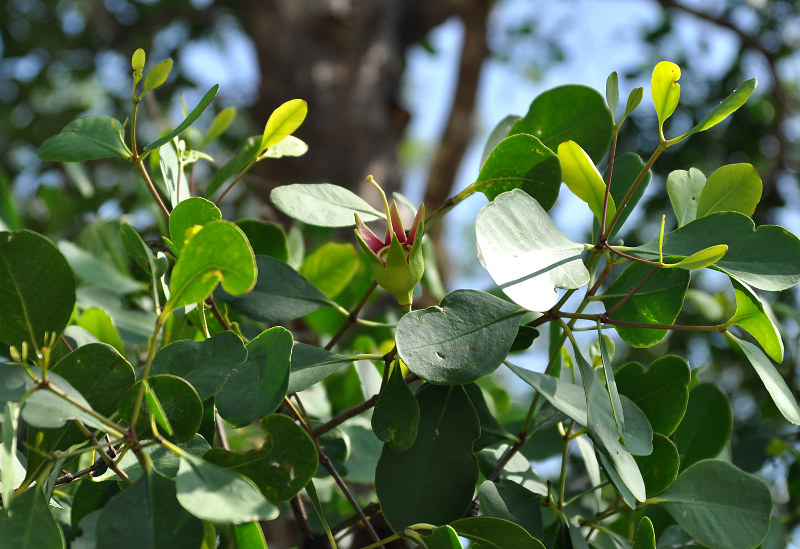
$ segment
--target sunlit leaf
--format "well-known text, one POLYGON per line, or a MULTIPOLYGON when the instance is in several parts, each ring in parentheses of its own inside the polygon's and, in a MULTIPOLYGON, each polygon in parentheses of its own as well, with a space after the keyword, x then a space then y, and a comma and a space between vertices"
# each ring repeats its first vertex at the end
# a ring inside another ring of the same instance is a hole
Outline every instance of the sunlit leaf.
POLYGON ((660 134, 663 140, 663 124, 674 112, 677 106, 680 95, 680 85, 677 83, 681 76, 681 70, 679 66, 674 63, 667 61, 660 61, 653 70, 651 81, 651 92, 657 116, 660 134))
POLYGON ((728 247, 726 244, 719 244, 699 251, 686 258, 674 264, 668 266, 688 270, 699 270, 710 266, 718 262, 727 253, 728 247))
POLYGON ((144 79, 143 89, 139 97, 140 97, 162 85, 166 80, 170 73, 173 63, 172 59, 168 58, 155 66, 148 72, 144 79))
POLYGON ((690 170, 676 170, 671 172, 668 176, 666 185, 671 204, 676 216, 679 228, 697 219, 697 206, 702 190, 706 183, 706 177, 698 168, 690 168, 690 170))
POLYGON ((302 123, 307 115, 308 107, 306 102, 300 99, 294 99, 284 103, 272 112, 266 124, 262 137, 260 147, 260 152, 280 142, 287 136, 294 132, 302 123))
MULTIPOLYGON (((605 182, 589 156, 573 141, 568 141, 558 145, 558 158, 561 165, 563 180, 572 193, 588 204, 590 209, 597 219, 602 219, 602 215, 606 190, 605 182)), ((608 223, 614 216, 616 209, 613 198, 609 194, 606 218, 608 223)))
POLYGON ((385 215, 372 208, 366 201, 344 187, 326 183, 318 184, 296 184, 280 186, 272 190, 270 198, 274 205, 285 214, 297 220, 311 225, 327 227, 351 227, 355 225, 354 213, 357 213, 364 223, 385 218, 385 215))
POLYGON ((697 201, 697 217, 702 217, 715 212, 730 211, 740 212, 749 216, 753 214, 762 194, 762 182, 759 175, 751 164, 741 163, 722 166, 713 172, 703 188, 697 201))
POLYGON ((768 307, 752 289, 741 281, 731 278, 731 282, 734 289, 736 304, 736 310, 733 317, 727 322, 725 326, 738 325, 751 334, 773 360, 779 363, 783 361, 784 347, 780 332, 771 315, 768 307))
POLYGON ((144 147, 143 152, 146 152, 160 148, 163 145, 192 125, 203 113, 215 96, 219 88, 219 84, 215 84, 205 95, 198 104, 184 120, 181 124, 174 128, 158 139, 144 147))
POLYGON ((589 283, 589 274, 580 258, 584 247, 567 239, 558 229, 538 202, 523 191, 516 189, 499 196, 479 212, 476 222, 476 229, 479 260, 506 295, 518 304, 532 311, 546 311, 555 304, 558 296, 556 288, 575 289, 589 283))
POLYGON ((681 139, 688 136, 708 129, 714 126, 726 118, 741 107, 749 98, 757 86, 757 79, 753 78, 745 82, 738 87, 695 126, 688 132, 681 137, 681 139))
POLYGON ((218 207, 208 200, 198 197, 188 197, 174 207, 169 219, 169 224, 170 238, 178 252, 182 249, 184 245, 190 238, 192 234, 186 232, 194 226, 202 226, 212 221, 219 220, 222 216, 218 207))

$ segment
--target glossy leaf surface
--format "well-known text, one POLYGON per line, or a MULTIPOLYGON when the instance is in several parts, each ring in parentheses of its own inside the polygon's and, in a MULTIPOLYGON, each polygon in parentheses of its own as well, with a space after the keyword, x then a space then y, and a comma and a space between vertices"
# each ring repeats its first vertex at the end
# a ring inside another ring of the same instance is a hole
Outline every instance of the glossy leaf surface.
POLYGON ((184 200, 175 206, 169 218, 169 225, 170 239, 178 252, 182 249, 184 244, 194 235, 188 230, 195 226, 202 226, 212 221, 220 220, 222 216, 218 207, 208 200, 198 197, 192 197, 184 200))
POLYGON ((749 216, 753 214, 762 194, 762 181, 752 164, 741 163, 727 165, 720 167, 711 174, 701 192, 697 202, 697 217, 702 217, 712 213, 730 211, 739 212, 749 216))
POLYGON ((736 303, 736 310, 733 316, 725 325, 738 325, 752 335, 772 359, 779 363, 783 361, 784 351, 783 342, 779 331, 768 311, 767 306, 749 286, 732 278, 736 303))
POLYGON ((101 116, 75 119, 64 127, 60 133, 45 140, 39 149, 37 154, 39 159, 45 161, 70 162, 80 162, 90 160, 108 158, 127 158, 131 156, 123 140, 124 132, 122 123, 114 118, 101 116))
POLYGON ((521 549, 544 549, 544 545, 533 537, 520 526, 505 519, 479 516, 460 519, 452 522, 451 526, 455 529, 459 536, 465 538, 470 541, 470 547, 476 549, 503 549, 510 547, 521 549))
POLYGON ((144 147, 143 152, 146 152, 157 149, 171 140, 193 124, 203 113, 214 98, 219 88, 217 83, 208 91, 188 116, 175 128, 171 130, 155 141, 144 147))
POLYGON ((732 414, 730 401, 713 383, 705 382, 694 387, 690 393, 688 405, 683 419, 673 435, 673 439, 679 451, 682 470, 701 460, 718 456, 729 440, 732 428, 732 414))
MULTIPOLYGON (((173 441, 178 442, 191 440, 199 428, 203 412, 202 403, 195 389, 184 380, 172 375, 161 374, 147 378, 147 382, 150 388, 154 392, 158 402, 173 430, 172 436, 166 437, 173 441)), ((119 405, 121 416, 130 422, 135 402, 140 391, 140 380, 122 398, 119 405)), ((151 411, 158 414, 158 410, 152 410, 145 399, 141 406, 141 412, 136 425, 136 430, 139 435, 150 433, 150 423, 148 415, 151 411)))
POLYGON ((395 451, 402 452, 409 449, 416 439, 420 413, 418 404, 413 394, 403 378, 400 366, 394 366, 388 381, 381 392, 374 409, 371 424, 374 432, 377 437, 395 451))
MULTIPOLYGON (((558 158, 561 165, 563 180, 572 193, 588 204, 589 208, 598 220, 602 219, 603 210, 606 192, 606 186, 602 177, 592 161, 579 145, 573 141, 565 141, 558 146, 558 158)), ((606 216, 606 221, 610 222, 616 212, 616 208, 613 197, 609 195, 606 216)))

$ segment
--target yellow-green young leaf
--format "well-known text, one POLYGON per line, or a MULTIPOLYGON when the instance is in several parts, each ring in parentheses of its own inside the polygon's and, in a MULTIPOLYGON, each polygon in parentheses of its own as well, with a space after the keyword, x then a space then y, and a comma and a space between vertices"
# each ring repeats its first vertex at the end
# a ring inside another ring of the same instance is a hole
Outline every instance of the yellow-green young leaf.
POLYGON ((145 52, 142 48, 138 48, 134 53, 132 57, 132 69, 135 71, 139 71, 143 70, 146 61, 146 57, 145 52))
MULTIPOLYGON (((562 170, 562 178, 567 186, 574 194, 587 203, 596 217, 601 221, 606 187, 601 175, 590 158, 575 141, 567 141, 558 146, 558 156, 562 170)), ((610 221, 616 212, 613 198, 609 196, 606 220, 610 221)))
POLYGON ((210 125, 205 140, 205 145, 215 140, 225 132, 232 122, 236 114, 236 109, 233 107, 227 107, 218 113, 210 125))
POLYGON ((728 251, 728 246, 723 244, 708 247, 695 253, 675 264, 665 265, 665 267, 673 267, 688 270, 699 270, 714 264, 722 258, 728 251))
POLYGON ((167 435, 173 435, 173 430, 160 402, 154 391, 152 391, 145 380, 146 387, 145 394, 145 398, 148 408, 158 424, 163 428, 167 435))
POLYGON ((262 151, 280 142, 287 136, 294 132, 302 123, 306 117, 308 108, 306 102, 300 99, 293 99, 283 104, 273 111, 268 120, 263 134, 260 149, 262 151))
POLYGON ((752 335, 770 357, 778 363, 782 362, 784 355, 784 348, 779 329, 772 318, 770 309, 748 285, 734 278, 730 278, 735 292, 736 306, 736 311, 733 317, 727 322, 725 326, 738 325, 752 335))
POLYGON ((208 297, 220 281, 223 287, 229 294, 240 295, 252 289, 256 280, 256 270, 255 257, 244 233, 234 224, 225 220, 216 220, 208 223, 185 244, 173 270, 170 282, 170 300, 166 307, 171 310, 202 301, 208 297))
POLYGON ((168 58, 157 65, 150 70, 145 77, 143 89, 141 96, 155 89, 163 84, 166 80, 171 70, 173 62, 171 58, 168 58))
POLYGON ((673 114, 677 106, 680 95, 680 85, 678 84, 681 74, 680 67, 672 62, 662 61, 655 66, 651 80, 651 92, 659 124, 659 131, 663 140, 663 122, 673 114))
POLYGON ((701 192, 696 205, 698 218, 720 211, 737 211, 751 217, 761 197, 763 187, 761 178, 754 167, 747 163, 723 165, 711 174, 701 192))
POLYGON ((681 139, 698 132, 707 130, 720 122, 737 110, 746 102, 757 86, 757 79, 753 78, 745 82, 737 88, 702 120, 688 132, 679 138, 681 139))

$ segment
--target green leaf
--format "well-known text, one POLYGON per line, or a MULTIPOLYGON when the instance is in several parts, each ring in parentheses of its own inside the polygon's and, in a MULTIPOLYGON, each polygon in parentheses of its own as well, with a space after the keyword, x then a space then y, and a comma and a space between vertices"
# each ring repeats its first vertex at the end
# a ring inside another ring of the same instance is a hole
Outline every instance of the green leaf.
MULTIPOLYGON (((610 403, 618 429, 622 433, 628 447, 634 454, 639 453, 633 450, 628 444, 627 438, 625 436, 625 413, 616 384, 612 362, 608 350, 608 345, 605 338, 602 333, 602 330, 598 329, 599 334, 598 341, 602 366, 606 384, 610 399, 610 403)), ((644 422, 649 429, 649 424, 645 418, 644 422)), ((652 439, 652 431, 650 431, 649 438, 652 439)), ((635 409, 635 404, 631 403, 635 409)))
POLYGON ((781 375, 770 361, 757 347, 746 341, 737 338, 726 331, 726 336, 741 349, 761 379, 765 387, 778 408, 785 418, 796 425, 800 425, 800 410, 792 392, 781 375))
POLYGON ((184 200, 177 204, 171 213, 169 220, 169 228, 170 238, 178 254, 187 241, 191 239, 192 234, 187 232, 196 225, 203 226, 212 221, 221 219, 221 212, 215 204, 203 198, 197 197, 192 197, 184 200))
POLYGON ((120 493, 120 488, 116 482, 108 481, 95 481, 93 482, 82 482, 78 483, 74 493, 70 515, 70 524, 75 531, 77 531, 80 523, 89 514, 96 512, 98 515, 112 497, 120 493))
POLYGON ((262 137, 260 147, 260 152, 280 142, 286 137, 294 132, 303 123, 308 111, 307 103, 300 99, 294 99, 284 103, 272 112, 266 124, 262 137))
MULTIPOLYGON (((498 477, 501 481, 505 480, 515 483, 529 491, 541 496, 545 496, 549 494, 547 483, 532 467, 529 459, 520 453, 516 453, 506 463, 498 477)), ((483 449, 478 454, 480 470, 486 477, 499 465, 501 460, 509 450, 512 444, 506 441, 495 446, 483 449)))
MULTIPOLYGON (((581 354, 578 347, 574 344, 573 352, 580 371, 586 397, 587 417, 586 426, 590 436, 602 458, 606 458, 605 467, 608 472, 612 465, 618 478, 609 478, 618 488, 621 484, 638 501, 645 501, 645 486, 639 469, 630 453, 619 441, 621 432, 615 420, 608 392, 592 367, 581 354)), ((630 505, 631 501, 625 501, 630 505)))
POLYGON ((333 303, 304 277, 284 262, 265 256, 257 256, 256 261, 258 272, 258 279, 252 291, 245 296, 233 297, 222 292, 217 292, 216 299, 226 302, 235 310, 254 320, 265 322, 281 322, 296 319, 333 303))
POLYGON ((541 503, 534 493, 520 485, 508 479, 502 479, 497 482, 484 481, 479 487, 478 493, 482 512, 487 516, 505 519, 521 526, 532 536, 542 538, 542 531, 541 503))
POLYGON ((726 118, 741 107, 749 98, 757 86, 757 79, 753 78, 745 82, 737 88, 687 133, 679 137, 682 139, 699 132, 704 131, 714 126, 726 118))
POLYGON ((203 143, 205 146, 220 137, 230 126, 236 114, 236 110, 235 107, 228 107, 221 110, 215 117, 209 126, 203 143))
POLYGON ((279 224, 252 219, 243 219, 235 222, 245 234, 256 256, 263 255, 271 257, 287 264, 289 258, 288 243, 287 236, 283 229, 279 224))
POLYGON ((385 445, 375 472, 375 488, 386 520, 394 531, 419 522, 441 525, 462 517, 470 504, 478 476, 478 463, 472 451, 473 442, 480 436, 479 420, 463 388, 459 386, 448 387, 427 385, 416 394, 420 409, 420 420, 417 437, 412 447, 404 452, 397 452, 385 445))
MULTIPOLYGON (((149 387, 154 393, 163 410, 166 420, 173 430, 173 434, 168 439, 175 442, 189 441, 193 437, 200 427, 203 413, 202 403, 195 389, 183 379, 172 375, 161 374, 147 379, 149 387)), ((138 381, 124 394, 119 403, 119 409, 121 417, 129 422, 132 416, 134 405, 139 393, 142 381, 138 381)), ((145 435, 151 436, 149 416, 150 408, 144 400, 135 429, 140 438, 145 435)))
POLYGON ((94 410, 106 416, 112 415, 116 411, 120 398, 135 382, 134 370, 131 364, 111 346, 103 343, 92 343, 82 346, 71 352, 55 364, 50 370, 63 378, 84 397, 94 410))
POLYGON ((519 188, 537 200, 548 211, 556 201, 561 183, 561 168, 555 154, 536 137, 522 133, 507 137, 494 148, 484 163, 476 181, 471 187, 476 191, 483 192, 490 201, 504 192, 519 188))
POLYGON ((641 472, 645 484, 647 497, 652 497, 664 491, 677 477, 680 465, 680 458, 677 447, 670 439, 663 435, 656 433, 653 438, 653 451, 648 455, 634 457, 641 472))
POLYGON ((261 136, 253 136, 246 139, 234 157, 229 160, 218 169, 212 176, 205 190, 205 196, 210 197, 226 183, 232 178, 236 176, 252 163, 255 163, 258 156, 261 136))
POLYGON ((143 89, 139 96, 140 98, 150 91, 154 90, 163 84, 166 80, 171 70, 173 63, 172 58, 167 58, 167 59, 159 63, 148 72, 144 79, 143 89))
POLYGON ((667 267, 684 269, 685 270, 699 270, 710 266, 718 262, 727 252, 728 246, 724 244, 720 244, 701 250, 682 260, 674 264, 666 265, 667 267))
POLYGON ((506 357, 515 338, 520 318, 524 312, 518 307, 492 295, 474 290, 457 290, 445 296, 440 306, 410 312, 403 316, 398 324, 396 334, 397 350, 400 357, 409 369, 421 378, 433 383, 450 385, 468 383, 495 370, 506 357))
POLYGON ((287 393, 289 378, 290 360, 293 342, 291 333, 283 327, 276 326, 261 333, 246 345, 247 358, 243 364, 232 370, 224 384, 216 395, 215 400, 219 413, 227 422, 236 427, 243 427, 255 420, 275 411, 287 393))
POLYGON ((687 224, 693 221, 697 218, 697 210, 699 199, 706 182, 706 178, 702 171, 696 168, 690 168, 690 170, 676 170, 671 172, 668 176, 666 185, 671 204, 676 216, 678 223, 678 227, 682 227, 687 224))
POLYGON ((191 196, 188 182, 183 171, 182 166, 179 160, 174 141, 170 141, 162 145, 158 150, 158 156, 161 172, 165 185, 170 204, 173 208, 181 202, 191 196))
POLYGON ((301 275, 305 277, 319 290, 325 295, 332 298, 342 292, 356 274, 359 264, 358 254, 352 244, 344 243, 328 242, 319 247, 306 257, 299 271, 301 275))
POLYGON ((736 300, 736 310, 733 317, 727 322, 725 326, 737 325, 744 329, 753 336, 771 358, 779 363, 783 360, 784 348, 780 333, 771 316, 768 307, 750 287, 734 278, 731 278, 736 300))
MULTIPOLYGON (((771 291, 778 291, 790 288, 800 281, 800 240, 784 228, 770 225, 760 226, 756 231, 753 221, 743 214, 736 212, 718 212, 701 218, 665 235, 663 243, 663 255, 689 257, 694 253, 714 245, 728 244, 728 253, 716 264, 715 269, 723 271, 756 288, 771 291)), ((658 257, 658 237, 644 245, 629 251, 649 259, 658 257)))
POLYGON ((206 340, 197 342, 186 340, 171 343, 160 349, 153 360, 151 367, 151 375, 169 374, 183 378, 195 388, 201 400, 205 400, 216 394, 225 383, 232 371, 242 367, 248 355, 242 340, 232 332, 221 332, 206 340))
POLYGON ((620 404, 624 410, 625 418, 624 424, 618 426, 622 434, 622 438, 625 446, 633 456, 650 455, 653 450, 653 431, 647 417, 641 409, 627 397, 621 395, 620 404))
POLYGON ((232 525, 231 529, 237 548, 242 549, 267 549, 267 546, 263 531, 258 521, 232 525))
POLYGON ((556 288, 577 289, 589 282, 589 274, 580 258, 584 247, 567 239, 558 229, 538 202, 523 191, 516 189, 501 195, 481 209, 476 219, 476 231, 479 260, 506 295, 519 305, 533 311, 546 311, 555 304, 558 296, 556 288))
POLYGON ((509 369, 537 391, 556 408, 580 424, 585 426, 588 422, 587 417, 586 396, 584 390, 579 386, 552 376, 533 371, 527 370, 506 362, 509 369))
POLYGON ((109 344, 123 356, 125 352, 124 345, 120 336, 109 315, 101 309, 94 307, 90 307, 82 313, 76 324, 96 337, 99 341, 109 344))
MULTIPOLYGON (((636 153, 626 152, 616 157, 612 173, 610 197, 617 203, 623 200, 645 166, 644 162, 636 153)), ((622 212, 613 230, 609 236, 609 240, 613 239, 623 227, 625 222, 640 200, 652 179, 652 171, 648 170, 644 177, 631 197, 626 207, 622 212)), ((599 216, 593 221, 599 231, 599 216)), ((606 173, 604 180, 608 179, 606 173)))
POLYGON ((155 473, 149 475, 142 475, 136 482, 113 497, 103 507, 97 524, 96 537, 98 549, 186 549, 199 547, 203 537, 203 523, 183 509, 176 498, 176 486, 174 481, 165 478, 155 473))
POLYGON ((58 248, 74 271, 78 278, 90 286, 109 290, 118 295, 139 292, 147 288, 144 284, 123 273, 114 265, 108 261, 99 258, 69 241, 62 241, 58 243, 58 248))
POLYGON ((464 384, 464 388, 479 418, 481 429, 481 436, 475 444, 473 448, 476 452, 482 449, 507 440, 507 431, 498 421, 486 401, 483 390, 476 383, 464 384))
POLYGON ((211 449, 203 458, 212 463, 243 475, 252 480, 270 502, 277 503, 286 501, 295 496, 313 478, 318 466, 317 449, 307 432, 288 416, 270 413, 262 422, 262 427, 265 432, 265 442, 261 448, 243 453, 237 453, 219 449, 211 449))
POLYGON ((303 343, 295 343, 291 354, 291 368, 287 392, 291 394, 301 391, 317 383, 341 367, 355 361, 357 357, 350 357, 336 354, 326 350, 303 343))
POLYGON ((377 438, 384 442, 394 451, 401 452, 408 450, 413 444, 416 439, 420 413, 418 404, 413 394, 403 378, 399 364, 394 366, 387 383, 381 392, 374 409, 371 421, 372 428, 377 438))
POLYGON ((645 413, 655 433, 660 433, 666 436, 671 435, 679 424, 685 413, 689 397, 689 384, 691 377, 689 365, 683 358, 673 355, 667 355, 656 360, 646 369, 641 364, 634 362, 626 364, 616 372, 616 381, 619 392, 628 397, 645 413))
MULTIPOLYGON (((606 191, 605 182, 589 156, 573 141, 565 141, 558 146, 558 158, 561 165, 562 179, 573 194, 588 204, 590 209, 598 220, 602 220, 602 215, 606 191)), ((606 219, 608 224, 617 212, 613 197, 609 195, 606 219)))
POLYGON ((206 299, 220 281, 227 292, 234 295, 242 294, 252 289, 256 281, 256 264, 254 255, 244 234, 235 224, 225 220, 217 220, 206 223, 191 239, 184 247, 173 269, 170 284, 171 296, 167 306, 172 310, 189 304, 198 303, 206 299))
POLYGON ((459 536, 470 540, 470 549, 504 549, 508 548, 523 549, 544 549, 544 545, 539 541, 531 536, 525 529, 513 522, 500 518, 478 516, 460 519, 452 522, 451 526, 455 529, 459 536))
POLYGON ((730 402, 725 394, 712 383, 706 382, 697 385, 690 392, 688 405, 684 416, 679 426, 673 434, 673 439, 679 451, 682 470, 702 460, 717 457, 725 447, 730 437, 732 429, 732 414, 730 402))
MULTIPOLYGON (((687 271, 679 269, 660 269, 629 299, 610 316, 614 320, 636 323, 668 325, 672 324, 680 312, 691 277, 687 271)), ((607 311, 612 308, 629 294, 652 270, 653 266, 640 263, 631 263, 609 287, 601 297, 607 311)), ((668 330, 635 327, 622 325, 614 325, 617 332, 624 341, 633 347, 649 347, 661 341, 666 337, 668 330)))
POLYGON ((658 121, 660 135, 664 140, 663 128, 663 124, 674 112, 677 106, 680 95, 680 85, 677 83, 681 76, 681 70, 679 66, 674 63, 667 61, 661 61, 655 66, 651 79, 651 93, 658 121))
POLYGON ((294 184, 277 187, 271 191, 270 198, 274 205, 285 214, 292 218, 307 224, 325 227, 350 227, 355 226, 354 213, 358 213, 364 223, 380 219, 385 219, 385 215, 372 208, 367 202, 349 190, 339 186, 327 183, 317 184, 294 184))
POLYGON ((124 135, 123 124, 114 118, 97 116, 77 119, 66 125, 60 133, 45 140, 39 149, 37 155, 40 160, 45 161, 68 162, 80 162, 90 160, 108 158, 130 158, 131 154, 124 143, 124 135))
POLYGON ((42 491, 38 485, 29 488, 13 500, 8 510, 4 509, 0 512, 0 538, 5 546, 17 549, 56 549, 66 547, 64 536, 54 516, 42 491))
POLYGON ((656 549, 656 540, 654 528, 652 522, 647 516, 643 516, 636 530, 633 542, 633 549, 656 549))
POLYGON ((643 97, 643 88, 639 87, 634 89, 630 92, 627 100, 626 107, 625 111, 620 123, 629 115, 636 109, 641 102, 643 97))
POLYGON ((594 162, 598 162, 606 153, 611 141, 613 129, 613 120, 602 95, 589 87, 573 85, 567 85, 554 88, 543 93, 534 99, 527 114, 513 126, 510 135, 525 133, 536 137, 551 150, 555 150, 560 143, 571 140, 577 142, 583 150, 587 152, 594 162))
POLYGON ((284 157, 299 157, 304 155, 308 150, 308 145, 300 139, 292 135, 288 135, 278 143, 269 147, 259 155, 258 160, 266 158, 278 159, 284 157))
POLYGON ((449 525, 445 525, 432 530, 431 534, 422 537, 417 542, 426 549, 462 549, 462 546, 455 530, 449 525))
POLYGON ((608 77, 606 81, 606 100, 610 111, 613 116, 617 109, 619 102, 619 89, 618 76, 616 71, 613 71, 608 77))
POLYGON ((267 501, 251 481, 239 474, 212 464, 200 459, 185 456, 181 457, 176 484, 177 490, 177 498, 182 507, 198 518, 219 523, 243 523, 261 520, 270 520, 278 516, 278 509, 267 501))
POLYGON ((508 136, 511 129, 516 122, 522 118, 519 115, 508 115, 499 122, 490 133, 484 146, 480 162, 480 166, 483 167, 483 166, 494 149, 508 136))
POLYGON ((115 436, 122 436, 122 433, 109 428, 87 410, 91 409, 84 399, 75 399, 85 407, 79 407, 48 390, 37 390, 24 401, 21 410, 21 418, 31 426, 46 429, 53 429, 61 427, 68 421, 73 420, 81 421, 88 427, 105 431, 115 436))
POLYGON ((45 342, 45 333, 61 334, 69 322, 75 303, 75 275, 64 257, 50 240, 32 231, 24 230, 17 232, 0 232, 0 340, 7 346, 14 346, 19 350, 23 341, 37 351, 45 342))
POLYGON ((768 487, 759 479, 744 472, 727 462, 716 460, 705 460, 694 465, 682 473, 666 492, 656 499, 693 538, 710 549, 747 549, 757 546, 767 534, 772 508, 772 499, 768 487))
POLYGON ((752 164, 741 163, 722 166, 713 172, 703 188, 697 203, 697 217, 702 217, 712 213, 726 211, 736 211, 749 216, 753 214, 762 194, 762 181, 752 164))
POLYGON ((219 88, 219 84, 215 84, 205 95, 198 104, 186 118, 175 128, 171 130, 160 138, 144 147, 143 152, 148 152, 159 148, 163 145, 171 140, 193 124, 203 113, 214 98, 219 88))

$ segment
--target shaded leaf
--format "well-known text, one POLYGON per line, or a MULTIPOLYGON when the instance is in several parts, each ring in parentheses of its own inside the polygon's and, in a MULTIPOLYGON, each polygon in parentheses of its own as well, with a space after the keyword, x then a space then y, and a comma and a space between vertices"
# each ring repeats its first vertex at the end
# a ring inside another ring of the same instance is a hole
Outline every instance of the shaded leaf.
POLYGON ((45 140, 39 149, 37 155, 40 160, 46 161, 69 162, 80 162, 88 160, 108 158, 130 158, 131 154, 124 143, 124 132, 122 122, 110 117, 97 116, 77 119, 66 125, 60 133, 45 140))
POLYGON ((396 337, 398 354, 410 370, 427 381, 440 384, 457 384, 468 383, 495 370, 506 357, 515 338, 520 318, 524 311, 512 304, 486 293, 473 290, 457 290, 445 296, 440 306, 411 312, 403 316, 397 326, 396 337))
POLYGON ((241 147, 234 156, 219 168, 211 177, 205 191, 205 196, 210 197, 226 183, 231 179, 243 171, 247 167, 256 162, 256 158, 258 157, 261 140, 261 136, 251 136, 245 140, 241 147))
POLYGON ((720 460, 704 460, 685 470, 667 490, 656 499, 694 539, 711 549, 748 549, 759 544, 767 534, 772 508, 772 499, 768 487, 759 479, 742 471, 731 464, 720 460))
POLYGON ((266 501, 255 485, 243 476, 197 458, 181 457, 176 484, 177 490, 177 498, 183 508, 200 519, 223 523, 242 523, 260 520, 269 520, 278 516, 278 509, 266 501))
POLYGON ((301 275, 307 278, 309 282, 325 295, 332 298, 342 292, 351 281, 359 266, 359 258, 354 246, 349 243, 327 242, 309 254, 305 259, 299 271, 301 275))
POLYGON ((308 344, 296 342, 292 350, 291 361, 291 368, 287 392, 293 393, 301 391, 317 383, 344 365, 354 362, 357 357, 339 355, 308 344))
POLYGON ((160 349, 154 357, 151 367, 151 375, 169 374, 183 378, 193 386, 202 401, 216 394, 227 380, 231 371, 241 366, 248 356, 241 339, 232 332, 221 332, 206 340, 197 342, 186 340, 171 343, 160 349))
POLYGON ((268 256, 283 262, 287 263, 289 258, 288 243, 287 236, 283 229, 279 224, 261 221, 253 219, 243 219, 235 222, 245 234, 256 256, 263 255, 268 256))
POLYGON ((113 497, 102 509, 96 528, 97 549, 186 549, 199 547, 203 537, 203 529, 202 522, 185 511, 179 504, 176 498, 175 482, 154 473, 140 477, 135 483, 113 497))
MULTIPOLYGON (((728 252, 714 267, 729 274, 750 285, 763 290, 777 291, 793 287, 800 279, 800 239, 782 227, 769 225, 760 226, 756 231, 753 221, 743 214, 736 212, 718 212, 701 218, 665 235, 663 245, 664 256, 689 256, 696 252, 717 244, 728 244, 728 252)), ((632 250, 637 255, 650 259, 658 257, 658 238, 632 250)))
POLYGON ((289 379, 290 360, 293 342, 291 333, 283 327, 276 326, 261 333, 246 345, 247 357, 243 364, 232 370, 224 384, 216 395, 215 400, 220 415, 233 426, 242 427, 276 410, 286 395, 289 379))
POLYGON ((17 232, 0 232, 0 340, 7 346, 15 346, 18 350, 24 341, 34 349, 38 349, 45 343, 45 333, 61 334, 68 323, 76 301, 75 286, 75 275, 64 257, 50 240, 32 231, 25 230, 17 232))
POLYGON ((298 318, 323 307, 331 305, 332 301, 322 293, 304 277, 287 264, 271 257, 257 256, 256 261, 258 273, 257 281, 251 292, 244 296, 234 297, 220 291, 217 292, 216 299, 228 303, 235 310, 254 320, 265 322, 281 322, 298 318))
MULTIPOLYGON (((612 174, 610 196, 617 203, 621 203, 637 179, 645 164, 639 155, 631 152, 625 152, 616 157, 612 174)), ((642 197, 652 179, 652 171, 648 170, 632 195, 609 236, 609 240, 613 239, 620 230, 642 197)), ((599 216, 594 219, 595 228, 599 231, 599 216)), ((604 176, 604 181, 607 180, 607 172, 604 176)))
MULTIPOLYGON (((160 374, 146 379, 150 389, 154 394, 162 409, 168 423, 173 428, 173 434, 168 439, 176 442, 187 441, 193 438, 200 427, 203 411, 202 403, 195 389, 184 380, 172 375, 160 374)), ((131 420, 134 406, 139 393, 142 381, 138 381, 125 394, 120 401, 119 406, 120 415, 127 421, 131 420)), ((150 423, 148 414, 157 411, 151 409, 146 400, 143 400, 139 417, 135 429, 139 436, 150 435, 150 423)))
POLYGON ((3 544, 14 549, 37 549, 48 548, 57 549, 66 547, 64 536, 56 520, 40 487, 34 486, 14 498, 8 510, 4 509, 0 512, 0 538, 3 544))
POLYGON ((446 387, 429 385, 418 391, 417 398, 420 408, 420 420, 418 434, 413 446, 405 452, 395 452, 386 444, 379 460, 375 474, 375 487, 385 518, 394 531, 416 523, 444 524, 463 516, 471 501, 478 475, 477 460, 472 452, 472 445, 481 433, 478 418, 463 388, 459 386, 446 387))
POLYGON ((524 528, 533 537, 542 537, 541 501, 533 492, 510 480, 502 479, 497 482, 484 481, 479 487, 479 498, 482 511, 485 515, 508 520, 524 528))
POLYGON ((620 393, 630 398, 646 415, 654 432, 669 436, 676 429, 684 415, 689 398, 689 383, 692 375, 688 364, 681 356, 669 355, 655 360, 646 370, 640 363, 632 362, 625 365, 616 372, 617 387, 620 393))
POLYGON ((452 522, 451 526, 455 529, 459 536, 465 538, 470 541, 470 549, 504 549, 512 547, 516 549, 544 549, 544 545, 533 537, 520 526, 505 519, 479 516, 460 519, 452 522))
POLYGON ((77 322, 76 325, 84 329, 97 338, 101 342, 112 346, 119 354, 124 355, 125 351, 124 345, 120 336, 109 315, 101 309, 96 307, 91 307, 84 310, 77 322))
POLYGON ((109 262, 98 257, 68 241, 60 241, 57 246, 79 279, 91 286, 111 291, 117 295, 134 293, 147 289, 144 284, 123 273, 114 265, 109 262))
POLYGON ((656 433, 653 438, 653 451, 647 456, 634 456, 643 478, 645 484, 647 497, 652 497, 664 491, 677 477, 680 465, 680 458, 676 445, 664 435, 656 433))
POLYGON ((268 500, 274 503, 286 501, 295 496, 312 478, 318 467, 317 449, 307 432, 288 416, 270 413, 262 422, 265 438, 264 444, 261 448, 243 453, 238 453, 220 449, 212 449, 205 454, 204 459, 229 470, 237 472, 251 479, 268 500))
POLYGON ((511 129, 516 122, 521 119, 521 116, 509 114, 499 122, 490 133, 484 146, 480 162, 482 168, 489 156, 496 147, 502 141, 508 136, 511 129))
MULTIPOLYGON (((669 325, 674 322, 681 310, 690 279, 689 272, 681 269, 658 269, 637 292, 609 317, 616 321, 649 324, 669 325)), ((640 263, 631 263, 608 288, 601 298, 607 310, 612 308, 629 294, 652 270, 653 266, 640 263)), ((618 324, 613 326, 624 341, 634 347, 649 347, 661 341, 666 337, 668 330, 664 329, 643 328, 618 324)))
POLYGON ((651 521, 648 517, 643 516, 637 527, 633 542, 633 549, 656 549, 656 540, 654 528, 651 521))
POLYGON ((725 446, 730 438, 732 427, 732 416, 731 405, 726 395, 712 383, 706 382, 697 385, 690 392, 688 404, 685 414, 680 424, 673 434, 673 439, 679 451, 682 470, 701 460, 718 456, 725 446))
POLYGON ((558 296, 556 288, 575 289, 588 283, 589 275, 581 259, 584 247, 567 239, 557 228, 544 210, 535 200, 518 188, 499 196, 479 212, 476 222, 476 231, 479 260, 507 296, 520 305, 534 311, 545 311, 555 304, 558 296))
POLYGON ((413 394, 403 378, 399 364, 393 367, 391 374, 376 403, 371 420, 371 424, 377 438, 384 442, 394 451, 401 452, 409 449, 416 439, 420 413, 418 404, 413 394))

